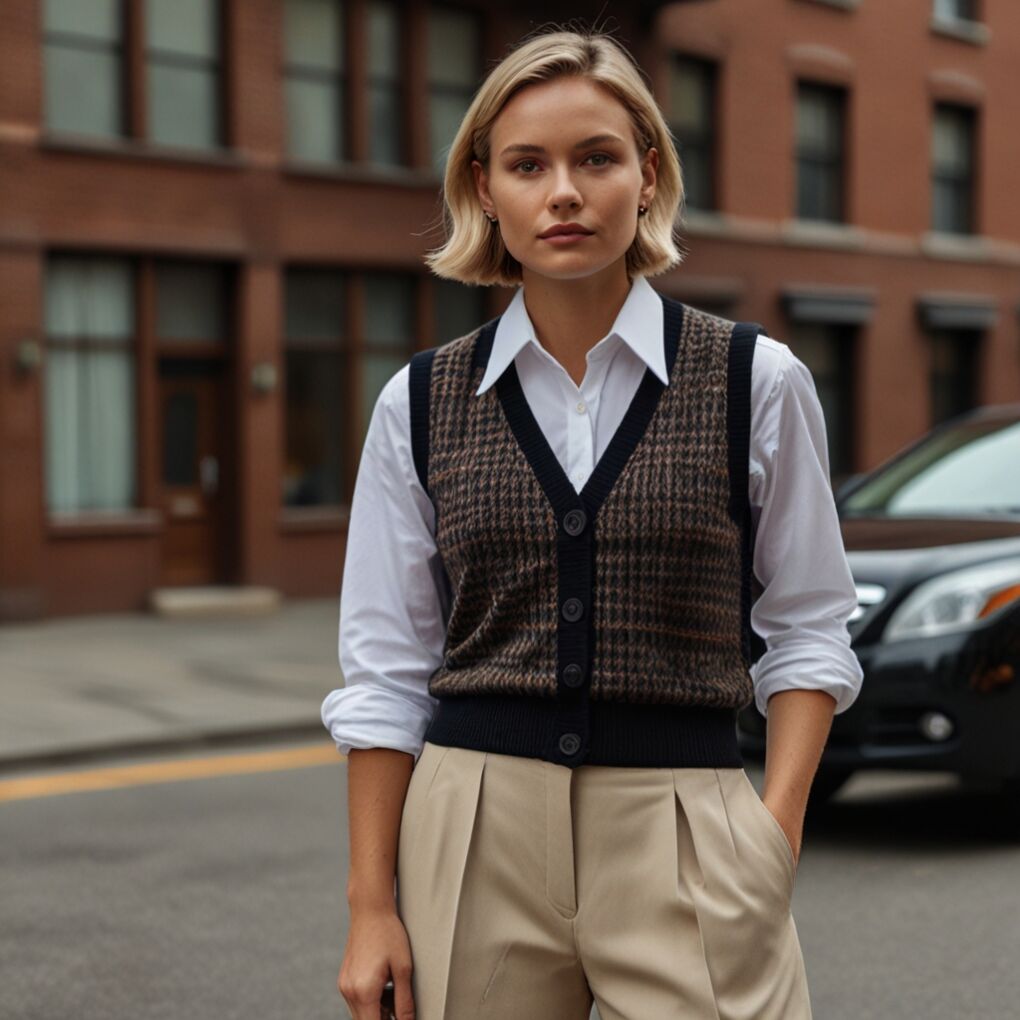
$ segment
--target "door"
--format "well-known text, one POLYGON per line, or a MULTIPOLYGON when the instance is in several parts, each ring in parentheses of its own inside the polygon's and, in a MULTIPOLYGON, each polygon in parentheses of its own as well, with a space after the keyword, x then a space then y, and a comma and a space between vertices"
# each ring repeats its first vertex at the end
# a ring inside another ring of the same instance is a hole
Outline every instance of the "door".
POLYGON ((223 471, 223 451, 227 438, 222 362, 218 359, 184 358, 161 358, 159 364, 159 411, 161 458, 159 500, 165 523, 162 549, 161 578, 162 585, 194 585, 223 582, 229 560, 225 546, 225 519, 227 488, 223 471))

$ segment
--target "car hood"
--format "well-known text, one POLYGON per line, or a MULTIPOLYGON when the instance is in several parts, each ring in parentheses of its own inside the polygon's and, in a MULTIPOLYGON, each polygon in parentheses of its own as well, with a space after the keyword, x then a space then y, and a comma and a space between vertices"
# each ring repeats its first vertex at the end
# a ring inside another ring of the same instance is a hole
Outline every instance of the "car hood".
POLYGON ((847 517, 840 520, 845 549, 855 580, 879 583, 893 590, 945 571, 1006 556, 1020 555, 1020 518, 847 517))

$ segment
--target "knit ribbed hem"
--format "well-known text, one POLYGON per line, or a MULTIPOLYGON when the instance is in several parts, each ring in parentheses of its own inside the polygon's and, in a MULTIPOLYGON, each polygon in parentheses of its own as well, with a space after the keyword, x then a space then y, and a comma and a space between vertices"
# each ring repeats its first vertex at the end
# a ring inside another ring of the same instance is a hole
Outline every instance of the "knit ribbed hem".
POLYGON ((429 743, 524 757, 533 757, 572 767, 585 764, 639 767, 742 767, 744 763, 737 737, 737 709, 660 704, 637 704, 588 700, 579 722, 575 707, 566 723, 565 706, 555 699, 514 696, 448 696, 440 700, 424 738, 429 743), (570 753, 572 733, 581 739, 576 753, 570 753))

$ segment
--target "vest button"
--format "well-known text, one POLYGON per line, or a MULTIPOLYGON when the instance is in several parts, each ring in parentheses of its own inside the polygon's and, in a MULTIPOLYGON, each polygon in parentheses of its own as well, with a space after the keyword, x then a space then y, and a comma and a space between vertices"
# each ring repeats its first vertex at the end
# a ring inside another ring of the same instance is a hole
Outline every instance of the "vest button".
POLYGON ((571 622, 575 622, 581 618, 584 608, 583 604, 580 599, 571 597, 567 599, 563 604, 562 609, 562 614, 565 619, 571 622))
POLYGON ((575 733, 565 733, 559 739, 559 749, 566 755, 573 755, 577 753, 581 746, 581 740, 579 735, 575 733))
POLYGON ((586 515, 583 510, 574 509, 567 512, 563 519, 563 526, 567 533, 573 536, 579 535, 584 530, 586 523, 586 515))
POLYGON ((567 686, 572 687, 577 687, 582 684, 584 677, 582 667, 575 663, 571 663, 564 668, 563 673, 563 679, 567 686))

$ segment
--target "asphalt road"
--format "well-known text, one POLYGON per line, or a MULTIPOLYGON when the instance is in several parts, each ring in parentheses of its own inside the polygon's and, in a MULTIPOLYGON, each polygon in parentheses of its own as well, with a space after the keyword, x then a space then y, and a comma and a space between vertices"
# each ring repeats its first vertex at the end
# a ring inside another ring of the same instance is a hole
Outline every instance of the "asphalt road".
MULTIPOLYGON (((171 774, 52 772, 34 789, 17 791, 0 775, 0 1019, 5 1020, 327 1020, 349 1016, 334 986, 347 931, 345 763, 322 739, 300 745, 254 748, 194 760, 165 756, 171 774), (53 782, 70 786, 55 795, 53 782), (91 775, 96 789, 81 788, 91 775)), ((1017 1016, 1020 987, 1016 959, 1020 938, 1020 809, 989 792, 962 789, 951 777, 885 773, 855 777, 833 804, 808 822, 793 907, 811 985, 815 1020, 950 1020, 1017 1016)), ((760 772, 748 770, 760 790, 760 772)))

